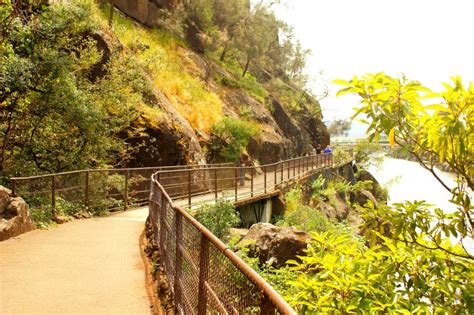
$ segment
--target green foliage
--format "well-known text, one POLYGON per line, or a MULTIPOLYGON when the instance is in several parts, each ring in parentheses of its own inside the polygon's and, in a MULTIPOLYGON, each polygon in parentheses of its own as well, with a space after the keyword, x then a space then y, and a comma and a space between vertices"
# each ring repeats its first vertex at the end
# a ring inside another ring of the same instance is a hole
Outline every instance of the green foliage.
POLYGON ((286 205, 285 209, 285 213, 289 214, 297 210, 298 206, 301 205, 301 201, 303 196, 302 189, 300 186, 295 186, 295 187, 285 194, 285 201, 286 205))
MULTIPOLYGON (((444 83, 445 91, 438 93, 432 92, 415 81, 409 81, 404 77, 397 79, 381 73, 367 75, 361 78, 355 77, 349 82, 340 80, 336 82, 346 86, 337 94, 354 93, 361 97, 361 106, 354 116, 364 113, 368 120, 364 121, 369 125, 370 139, 376 142, 381 134, 386 134, 391 144, 396 144, 407 149, 418 161, 425 168, 452 194, 451 202, 457 206, 457 211, 441 221, 435 218, 432 223, 437 231, 443 231, 443 233, 437 233, 436 247, 451 251, 449 234, 443 230, 454 230, 461 240, 472 239, 474 235, 474 208, 471 203, 470 193, 474 188, 474 169, 472 165, 474 154, 472 148, 474 144, 474 84, 465 87, 459 77, 452 78, 453 84, 444 83), (439 162, 448 164, 451 171, 455 173, 457 178, 457 187, 450 188, 438 175, 434 166, 439 162)), ((421 246, 432 230, 425 225, 419 225, 422 221, 411 221, 410 230, 421 229, 421 234, 417 234, 413 242, 421 246)), ((464 256, 474 259, 471 253, 465 250, 464 256)), ((423 210, 422 204, 417 204, 419 212, 423 210)), ((412 208, 401 207, 402 212, 412 208)), ((393 218, 401 220, 401 215, 393 218)))
MULTIPOLYGON (((53 210, 50 204, 50 200, 48 198, 48 202, 44 203, 44 202, 39 203, 38 204, 39 200, 28 201, 30 208, 30 213, 32 221, 35 223, 36 227, 42 229, 47 228, 54 224, 53 210)), ((57 197, 55 204, 55 213, 60 216, 69 219, 75 214, 79 213, 85 209, 84 205, 79 203, 74 202, 70 202, 62 198, 57 197)))
POLYGON ((383 149, 380 144, 372 142, 365 140, 359 140, 354 148, 354 158, 356 162, 362 165, 367 166, 369 162, 373 163, 374 159, 376 159, 381 162, 382 161, 376 157, 383 151, 383 149))
POLYGON ((217 77, 217 81, 224 86, 235 88, 239 88, 244 90, 248 92, 250 96, 254 97, 258 101, 265 104, 265 99, 268 95, 267 90, 259 83, 257 81, 252 75, 247 75, 246 77, 237 79, 238 80, 231 79, 224 77, 217 77))
MULTIPOLYGON (((303 192, 301 186, 296 186, 285 194, 285 204, 286 204, 284 216, 279 219, 276 224, 280 226, 291 226, 306 231, 315 231, 322 232, 326 231, 334 226, 334 223, 323 214, 315 207, 311 207, 304 204, 303 199, 303 192)), ((323 187, 325 185, 325 181, 320 175, 312 184, 313 198, 318 198, 324 194, 323 187)))
POLYGON ((206 227, 215 235, 220 239, 226 242, 230 236, 230 228, 238 226, 241 224, 240 217, 233 204, 225 200, 219 200, 214 204, 203 204, 197 212, 195 218, 206 227))
POLYGON ((2 109, 0 116, 0 169, 3 174, 23 175, 41 172, 56 172, 116 162, 110 159, 111 155, 125 148, 125 144, 116 137, 117 130, 127 127, 135 115, 134 107, 141 102, 141 95, 126 85, 130 78, 123 74, 130 65, 124 64, 117 66, 118 70, 93 83, 94 70, 102 55, 98 50, 92 35, 99 31, 100 24, 94 13, 95 5, 88 1, 80 1, 41 6, 25 18, 12 15, 10 20, 2 20, 3 41, 0 47, 0 101, 2 109), (118 89, 110 88, 117 86, 122 87, 118 89))
POLYGON ((428 249, 446 252, 457 257, 468 259, 470 258, 469 254, 462 248, 462 243, 452 244, 449 238, 457 239, 465 227, 464 224, 455 213, 446 214, 441 209, 437 208, 432 211, 431 206, 422 201, 406 202, 400 203, 396 203, 392 206, 382 206, 376 207, 370 202, 361 211, 364 221, 362 228, 365 232, 365 236, 373 245, 377 239, 377 231, 389 231, 389 236, 395 240, 415 245, 418 245, 424 249, 428 249))
POLYGON ((277 222, 277 226, 285 226, 294 227, 301 230, 308 231, 312 231, 323 232, 333 227, 334 223, 323 214, 319 210, 312 207, 300 204, 296 209, 289 213, 285 213, 284 217, 277 222))
POLYGON ((245 120, 224 117, 220 122, 214 125, 212 132, 215 139, 214 143, 211 146, 211 154, 215 154, 227 161, 237 161, 240 157, 243 151, 246 148, 251 137, 257 135, 259 132, 258 126, 253 123, 245 120))
POLYGON ((335 167, 344 165, 345 164, 351 161, 352 161, 352 157, 345 149, 338 147, 337 147, 333 150, 332 154, 333 162, 335 167))
POLYGON ((472 267, 467 261, 457 259, 443 253, 423 250, 408 246, 401 242, 396 242, 379 235, 381 245, 368 248, 361 241, 349 234, 344 234, 334 229, 324 233, 312 233, 313 238, 308 247, 306 256, 301 257, 302 263, 295 263, 288 271, 297 274, 296 279, 287 283, 286 289, 282 292, 287 301, 303 314, 316 312, 359 313, 443 313, 468 314, 473 305, 471 280, 474 274, 472 267))

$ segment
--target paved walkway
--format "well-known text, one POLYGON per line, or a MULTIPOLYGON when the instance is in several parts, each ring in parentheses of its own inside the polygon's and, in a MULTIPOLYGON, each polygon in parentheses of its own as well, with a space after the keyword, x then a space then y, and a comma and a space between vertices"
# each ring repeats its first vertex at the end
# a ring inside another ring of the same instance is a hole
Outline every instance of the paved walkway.
POLYGON ((145 286, 145 272, 139 246, 139 237, 144 228, 144 222, 148 213, 147 207, 113 215, 108 217, 79 220, 61 225, 50 230, 36 230, 6 241, 0 242, 0 315, 10 314, 150 314, 150 305, 145 286))

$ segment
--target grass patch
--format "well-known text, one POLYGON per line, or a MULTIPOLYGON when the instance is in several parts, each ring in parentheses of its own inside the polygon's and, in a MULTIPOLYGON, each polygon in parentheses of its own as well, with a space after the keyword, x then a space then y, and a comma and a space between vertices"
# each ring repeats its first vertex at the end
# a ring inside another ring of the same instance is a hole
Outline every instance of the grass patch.
MULTIPOLYGON (((120 41, 128 50, 135 60, 145 68, 152 79, 154 85, 162 91, 174 106, 194 128, 208 133, 212 126, 222 118, 222 102, 218 95, 209 90, 204 82, 184 70, 197 67, 193 61, 187 57, 184 49, 185 43, 168 32, 157 28, 150 28, 142 26, 130 19, 119 14, 114 14, 113 29, 120 41)), ((106 21, 109 7, 105 6, 100 13, 102 21, 106 21)))

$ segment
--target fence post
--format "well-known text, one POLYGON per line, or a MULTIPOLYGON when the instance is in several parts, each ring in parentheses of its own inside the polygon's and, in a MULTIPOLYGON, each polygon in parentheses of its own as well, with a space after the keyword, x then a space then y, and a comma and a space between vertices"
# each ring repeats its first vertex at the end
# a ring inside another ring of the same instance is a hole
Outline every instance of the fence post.
POLYGON ((124 195, 124 211, 128 210, 127 209, 128 199, 128 188, 129 176, 129 172, 127 169, 125 172, 124 195))
POLYGON ((290 161, 287 161, 287 175, 289 181, 290 178, 290 161))
POLYGON ((275 314, 275 307, 268 297, 265 294, 261 293, 260 302, 260 314, 275 314))
POLYGON ((199 300, 198 307, 198 315, 205 315, 207 308, 207 295, 206 282, 208 278, 209 264, 209 244, 207 239, 203 234, 201 237, 199 265, 199 281, 198 302, 199 300))
POLYGON ((234 177, 235 181, 234 179, 234 187, 235 201, 237 201, 238 186, 239 182, 238 184, 239 179, 238 177, 238 173, 240 169, 241 168, 235 168, 234 177))
POLYGON ((192 199, 191 194, 191 171, 193 170, 189 169, 188 172, 188 205, 190 209, 191 207, 191 197, 192 199))
POLYGON ((214 184, 215 196, 216 201, 218 197, 218 189, 217 174, 217 169, 214 169, 214 184))
POLYGON ((296 160, 293 160, 293 178, 297 177, 296 176, 296 160))
POLYGON ((251 170, 251 197, 253 197, 254 180, 254 167, 252 167, 251 170))
POLYGON ((279 165, 281 165, 281 182, 283 182, 284 174, 284 163, 280 161, 279 165))
POLYGON ((275 164, 274 169, 274 185, 276 188, 277 182, 277 164, 275 164))
POLYGON ((54 175, 50 178, 52 179, 51 184, 51 199, 52 211, 53 217, 56 216, 56 202, 55 198, 56 192, 56 179, 54 175))
POLYGON ((298 176, 302 175, 301 174, 301 158, 298 158, 298 176))
POLYGON ((267 191, 267 184, 266 186, 267 178, 267 171, 266 166, 263 166, 264 172, 264 193, 268 192, 267 191))
POLYGON ((181 250, 182 234, 182 216, 178 211, 174 211, 176 219, 176 232, 175 236, 176 238, 175 250, 176 258, 175 264, 174 287, 174 294, 177 308, 181 305, 181 292, 180 283, 182 264, 182 254, 181 250))
POLYGON ((84 204, 85 202, 85 207, 88 208, 89 206, 89 171, 86 171, 85 174, 85 199, 84 204))

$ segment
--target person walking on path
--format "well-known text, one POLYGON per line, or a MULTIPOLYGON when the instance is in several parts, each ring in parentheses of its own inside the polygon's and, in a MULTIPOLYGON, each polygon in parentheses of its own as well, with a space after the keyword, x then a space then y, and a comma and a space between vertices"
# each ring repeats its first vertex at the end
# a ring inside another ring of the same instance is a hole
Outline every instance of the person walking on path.
POLYGON ((332 150, 329 146, 329 145, 324 149, 323 153, 327 153, 326 154, 328 153, 332 153, 332 150))
POLYGON ((316 148, 316 154, 321 154, 322 148, 321 149, 321 144, 318 144, 316 148))

